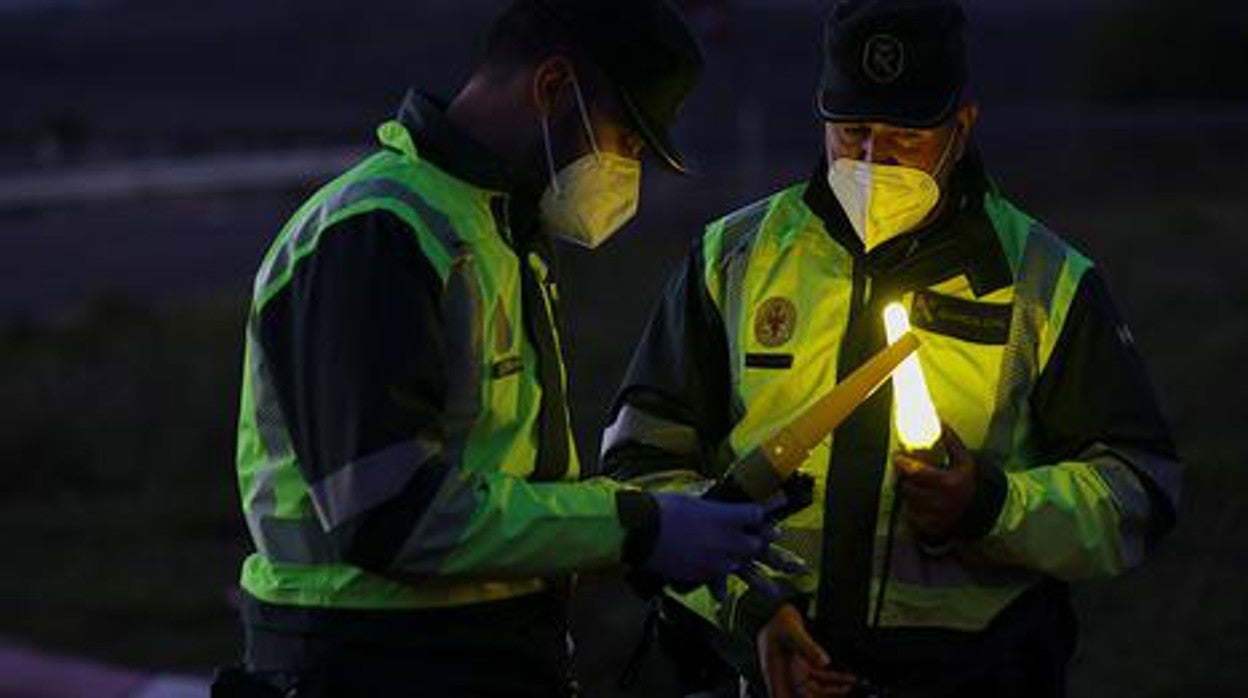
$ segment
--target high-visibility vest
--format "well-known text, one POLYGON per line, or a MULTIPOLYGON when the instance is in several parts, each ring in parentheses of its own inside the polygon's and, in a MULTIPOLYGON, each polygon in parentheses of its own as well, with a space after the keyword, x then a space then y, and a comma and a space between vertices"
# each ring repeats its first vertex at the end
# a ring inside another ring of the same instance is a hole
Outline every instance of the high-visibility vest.
MULTIPOLYGON (((837 384, 839 358, 854 303, 882 308, 881 289, 855 288, 854 259, 826 230, 823 222, 803 201, 804 183, 780 192, 711 224, 702 240, 704 285, 726 327, 736 419, 727 443, 732 454, 747 454, 837 384)), ((915 328, 923 344, 919 356, 938 414, 987 465, 1014 472, 1037 465, 1028 396, 1052 354, 1080 280, 1093 264, 990 187, 982 203, 1013 274, 1014 283, 977 298, 968 279, 961 275, 919 292, 909 291, 896 297, 917 320, 923 315, 926 293, 997 308, 984 322, 1007 319, 986 331, 1006 333, 1000 342, 978 342, 915 328)), ((948 555, 926 555, 903 519, 896 524, 890 560, 884 556, 895 496, 893 467, 886 462, 879 491, 860 494, 879 497, 868 618, 876 618, 877 591, 886 573, 888 589, 878 615, 879 625, 982 630, 1001 610, 1040 579, 1039 572, 989 559, 981 553, 988 541, 957 547, 948 555)), ((802 582, 815 591, 825 532, 823 503, 835 433, 815 448, 801 470, 816 479, 815 504, 785 521, 781 543, 810 560, 817 573, 802 582)), ((1107 574, 1131 565, 1111 536, 1099 541, 1092 530, 1080 544, 1107 574)), ((730 612, 701 589, 683 600, 712 621, 730 612)), ((1114 506, 1110 485, 1089 474, 1100 502, 1070 501, 1070 506, 1114 506)), ((1069 541, 1054 541, 1047 569, 1059 568, 1069 541)), ((1028 512, 1007 507, 996 527, 1009 527, 1028 512)), ((900 449, 892 426, 889 453, 900 449)), ((1071 570, 1071 578, 1088 573, 1084 570, 1071 570)), ((818 618, 820 608, 805 609, 818 618)))
MULTIPOLYGON (((529 264, 539 280, 549 273, 537 254, 520 260, 491 211, 506 209, 506 194, 481 189, 449 174, 419 156, 407 127, 395 120, 378 128, 382 149, 320 190, 296 212, 269 250, 256 277, 248 337, 238 429, 237 471, 244 512, 257 551, 244 561, 241 584, 248 593, 265 602, 287 605, 371 609, 420 608, 464 604, 512 597, 542 589, 547 584, 535 570, 518 569, 491 582, 464 572, 482 564, 471 552, 454 549, 410 581, 396 581, 345 563, 335 551, 309 484, 301 474, 258 337, 257 318, 261 309, 289 283, 296 263, 315 252, 323 231, 346 218, 377 210, 392 213, 407 224, 414 239, 443 282, 442 302, 449 385, 444 418, 448 436, 440 451, 457 457, 460 471, 531 478, 537 466, 542 387, 536 350, 524 333, 520 264, 529 264)), ((526 562, 546 555, 557 570, 559 557, 600 560, 604 564, 617 561, 624 533, 617 520, 614 497, 616 483, 590 481, 572 495, 578 505, 565 514, 580 515, 584 525, 557 540, 538 534, 518 537, 517 546, 527 548, 526 562)), ((504 484, 495 492, 459 492, 457 496, 507 498, 507 507, 524 508, 527 502, 504 484)), ((578 480, 580 468, 571 432, 566 429, 568 461, 566 471, 552 477, 561 481, 578 480)), ((457 530, 421 530, 430 539, 455 538, 457 530)), ((507 522, 472 520, 477 535, 507 522)), ((541 283, 545 304, 553 305, 553 284, 541 283)), ((566 382, 566 370, 559 356, 559 380, 566 382)))

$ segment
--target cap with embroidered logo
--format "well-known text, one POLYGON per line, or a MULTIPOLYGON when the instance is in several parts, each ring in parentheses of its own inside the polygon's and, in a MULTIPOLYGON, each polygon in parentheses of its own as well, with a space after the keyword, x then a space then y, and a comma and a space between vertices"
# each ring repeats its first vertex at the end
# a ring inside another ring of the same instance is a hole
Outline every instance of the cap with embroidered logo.
POLYGON ((931 128, 949 119, 961 102, 966 82, 966 61, 963 34, 964 14, 960 3, 955 0, 841 0, 834 5, 826 18, 823 49, 823 72, 817 100, 818 115, 828 121, 877 121, 913 128, 931 128))

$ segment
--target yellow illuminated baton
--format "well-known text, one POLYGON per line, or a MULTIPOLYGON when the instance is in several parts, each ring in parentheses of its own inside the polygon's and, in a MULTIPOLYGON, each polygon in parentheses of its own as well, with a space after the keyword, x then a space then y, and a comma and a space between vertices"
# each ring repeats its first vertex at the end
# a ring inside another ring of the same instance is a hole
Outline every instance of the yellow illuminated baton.
MULTIPOLYGON (((942 432, 941 424, 929 392, 917 354, 911 354, 904 360, 893 374, 895 420, 899 441, 906 451, 939 451, 942 432)), ((912 331, 907 310, 899 303, 890 303, 884 310, 884 321, 889 344, 897 342, 912 331)))
POLYGON ((919 344, 917 337, 907 331, 839 383, 834 388, 759 446, 731 466, 725 475, 705 496, 712 499, 731 501, 764 501, 779 490, 784 482, 792 476, 809 455, 810 450, 830 434, 881 386, 898 366, 904 366, 907 360, 912 361, 919 344))
MULTIPOLYGON (((772 511, 770 515, 774 520, 782 519, 810 504, 814 486, 812 478, 797 472, 811 450, 839 426, 889 378, 890 374, 919 348, 919 340, 911 333, 905 333, 842 380, 835 387, 760 445, 732 464, 723 475, 702 495, 703 499, 731 502, 766 502, 789 485, 802 484, 791 492, 785 492, 787 501, 781 509, 772 511)), ((666 582, 643 570, 633 570, 628 579, 644 598, 657 592, 666 582)), ((673 587, 683 593, 695 588, 697 584, 677 584, 673 587)))

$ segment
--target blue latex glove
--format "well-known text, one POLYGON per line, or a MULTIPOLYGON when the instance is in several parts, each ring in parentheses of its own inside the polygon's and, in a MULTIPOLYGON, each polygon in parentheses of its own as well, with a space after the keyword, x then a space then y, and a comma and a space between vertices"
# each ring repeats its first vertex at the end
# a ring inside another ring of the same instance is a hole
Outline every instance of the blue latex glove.
POLYGON ((777 596, 779 591, 775 585, 771 583, 763 569, 764 566, 781 573, 790 574, 804 574, 810 571, 809 564, 800 556, 776 544, 781 535, 777 516, 789 506, 789 496, 784 492, 779 492, 764 503, 765 514, 769 522, 766 533, 769 545, 755 560, 750 562, 734 573, 752 586, 772 596, 777 596))
MULTIPOLYGON (((781 589, 773 582, 768 574, 767 569, 786 574, 804 574, 810 572, 810 566, 803 558, 780 546, 772 543, 755 559, 744 562, 730 573, 739 578, 752 588, 774 599, 779 599, 782 595, 781 589)), ((723 602, 727 598, 729 574, 709 582, 708 586, 714 599, 723 602)))
POLYGON ((659 509, 659 526, 657 538, 650 556, 642 567, 669 581, 691 583, 706 582, 723 576, 765 552, 770 540, 764 507, 754 503, 732 504, 704 500, 683 494, 659 493, 653 495, 659 509))

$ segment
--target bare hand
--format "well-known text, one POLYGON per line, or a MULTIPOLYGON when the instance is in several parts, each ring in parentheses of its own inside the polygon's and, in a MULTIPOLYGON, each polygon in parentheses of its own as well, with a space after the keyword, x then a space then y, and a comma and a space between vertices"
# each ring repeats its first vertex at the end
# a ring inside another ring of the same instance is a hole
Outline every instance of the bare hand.
POLYGON ((925 537, 938 540, 948 540, 966 513, 975 494, 978 466, 973 456, 953 429, 944 424, 942 442, 948 461, 947 467, 941 467, 936 455, 930 452, 899 452, 894 455, 893 464, 897 471, 903 500, 903 511, 914 528, 925 537))
POLYGON ((857 680, 852 674, 835 671, 829 668, 830 659, 825 651, 816 643, 807 630, 801 613, 791 604, 783 604, 759 634, 756 641, 758 654, 768 693, 773 698, 839 696, 849 695, 857 680))

